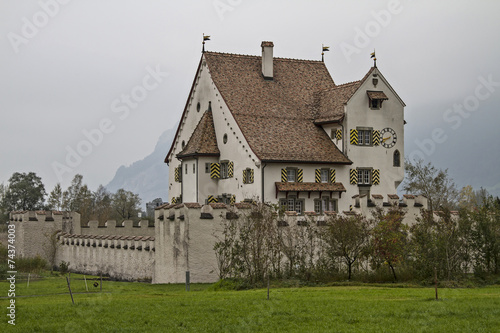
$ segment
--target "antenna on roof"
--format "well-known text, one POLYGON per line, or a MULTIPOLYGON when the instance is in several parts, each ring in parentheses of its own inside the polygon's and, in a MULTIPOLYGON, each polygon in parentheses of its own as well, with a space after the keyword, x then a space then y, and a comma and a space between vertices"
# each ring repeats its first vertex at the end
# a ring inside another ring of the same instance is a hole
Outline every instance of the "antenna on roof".
POLYGON ((322 54, 321 52, 322 58, 322 62, 324 62, 324 52, 330 51, 329 50, 329 46, 324 46, 322 43, 322 54))
POLYGON ((374 59, 374 65, 375 69, 377 67, 376 64, 376 59, 377 61, 375 53, 375 48, 372 54, 371 52, 371 57, 369 57, 374 59))
POLYGON ((205 36, 203 32, 202 50, 202 53, 206 52, 205 51, 205 41, 206 41, 210 40, 210 36, 209 35, 205 36))

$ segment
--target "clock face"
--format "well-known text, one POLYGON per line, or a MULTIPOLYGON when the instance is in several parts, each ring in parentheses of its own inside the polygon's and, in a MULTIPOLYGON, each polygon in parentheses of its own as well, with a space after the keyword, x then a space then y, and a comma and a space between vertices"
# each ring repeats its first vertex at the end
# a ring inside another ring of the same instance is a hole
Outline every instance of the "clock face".
POLYGON ((395 131, 391 128, 385 128, 381 130, 381 144, 386 148, 391 148, 396 144, 397 140, 397 136, 395 131))

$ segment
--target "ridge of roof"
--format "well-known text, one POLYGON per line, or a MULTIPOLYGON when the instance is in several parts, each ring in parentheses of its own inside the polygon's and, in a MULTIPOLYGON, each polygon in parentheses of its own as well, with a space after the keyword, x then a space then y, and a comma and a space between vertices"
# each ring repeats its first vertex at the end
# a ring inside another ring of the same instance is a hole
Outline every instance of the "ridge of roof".
MULTIPOLYGON (((227 56, 240 57, 245 57, 262 58, 262 56, 256 55, 252 55, 240 54, 232 53, 220 52, 206 51, 205 54, 210 54, 227 56)), ((279 60, 299 62, 315 63, 324 64, 324 62, 320 60, 301 59, 295 58, 277 57, 273 57, 273 60, 279 60)))

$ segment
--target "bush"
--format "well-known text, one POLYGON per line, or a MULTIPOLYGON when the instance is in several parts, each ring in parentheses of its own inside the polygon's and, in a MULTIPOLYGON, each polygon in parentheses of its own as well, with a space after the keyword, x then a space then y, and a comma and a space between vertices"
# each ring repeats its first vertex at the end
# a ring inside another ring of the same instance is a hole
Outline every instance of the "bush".
POLYGON ((43 270, 47 268, 47 261, 39 256, 34 257, 36 258, 16 258, 15 263, 16 261, 16 266, 17 270, 21 272, 32 273, 39 273, 43 270))
POLYGON ((60 265, 59 266, 59 270, 61 274, 65 274, 68 273, 69 269, 69 264, 70 264, 69 262, 61 261, 60 265))

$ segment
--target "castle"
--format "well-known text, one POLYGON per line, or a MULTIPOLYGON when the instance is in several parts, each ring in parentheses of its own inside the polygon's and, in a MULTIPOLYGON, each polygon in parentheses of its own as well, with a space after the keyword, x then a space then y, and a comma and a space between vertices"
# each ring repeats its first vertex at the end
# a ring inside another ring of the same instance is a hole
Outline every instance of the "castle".
POLYGON ((106 273, 115 278, 127 280, 149 280, 155 283, 184 283, 188 271, 192 282, 215 282, 218 278, 216 259, 213 249, 222 221, 227 218, 237 219, 249 212, 256 201, 277 204, 284 213, 283 227, 302 225, 306 218, 320 223, 332 214, 360 214, 370 217, 373 209, 398 206, 406 211, 405 222, 411 225, 423 209, 427 209, 427 199, 422 196, 405 195, 400 199, 396 192, 404 176, 404 103, 374 64, 360 81, 336 85, 322 61, 273 58, 273 42, 262 42, 262 57, 210 52, 203 52, 174 140, 165 160, 169 165, 169 184, 170 202, 156 208, 154 227, 143 221, 136 225, 131 221, 108 221, 102 227, 97 220, 81 225, 79 213, 45 212, 11 212, 9 222, 16 225, 18 254, 22 256, 41 255, 56 265, 62 261, 69 262, 72 270, 89 274, 106 273))

